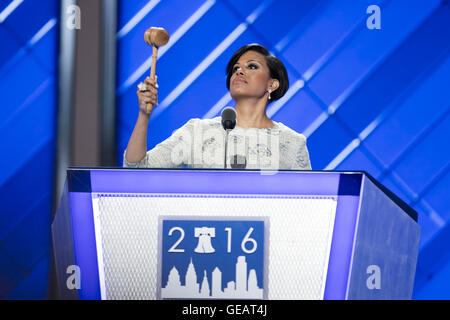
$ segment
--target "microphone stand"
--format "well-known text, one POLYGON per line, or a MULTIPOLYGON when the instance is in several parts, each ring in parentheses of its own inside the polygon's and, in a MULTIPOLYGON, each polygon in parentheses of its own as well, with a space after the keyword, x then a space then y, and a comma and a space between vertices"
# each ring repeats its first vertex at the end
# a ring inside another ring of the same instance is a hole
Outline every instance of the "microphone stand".
POLYGON ((225 149, 224 165, 224 169, 227 169, 227 157, 228 141, 229 133, 236 125, 236 112, 233 108, 229 107, 226 107, 226 108, 222 110, 221 119, 221 123, 226 132, 225 149))
POLYGON ((224 166, 224 169, 227 169, 227 151, 228 141, 229 131, 231 131, 231 129, 226 129, 226 133, 225 148, 224 166))

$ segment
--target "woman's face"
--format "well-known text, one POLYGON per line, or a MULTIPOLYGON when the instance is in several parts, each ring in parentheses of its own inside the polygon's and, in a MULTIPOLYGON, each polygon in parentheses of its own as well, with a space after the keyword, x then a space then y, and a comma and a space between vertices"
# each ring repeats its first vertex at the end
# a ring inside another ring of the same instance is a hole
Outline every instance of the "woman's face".
POLYGON ((272 80, 270 76, 270 72, 265 59, 264 55, 254 51, 247 51, 238 59, 237 63, 233 66, 232 73, 230 80, 230 93, 233 99, 246 98, 262 98, 270 87, 272 80))

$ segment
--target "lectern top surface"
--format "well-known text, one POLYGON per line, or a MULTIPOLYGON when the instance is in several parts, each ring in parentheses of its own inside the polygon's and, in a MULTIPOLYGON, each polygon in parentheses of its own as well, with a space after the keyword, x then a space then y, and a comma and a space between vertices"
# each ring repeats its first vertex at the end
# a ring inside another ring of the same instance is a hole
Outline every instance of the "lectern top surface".
POLYGON ((118 168, 96 167, 70 167, 68 171, 69 192, 118 192, 125 193, 130 192, 134 193, 163 192, 186 193, 226 193, 237 194, 248 193, 271 194, 297 194, 325 196, 351 195, 358 196, 361 192, 363 176, 373 183, 395 203, 405 211, 413 220, 417 221, 417 212, 401 199, 365 171, 331 171, 323 170, 319 171, 285 170, 270 171, 255 169, 213 169, 169 168, 118 168))

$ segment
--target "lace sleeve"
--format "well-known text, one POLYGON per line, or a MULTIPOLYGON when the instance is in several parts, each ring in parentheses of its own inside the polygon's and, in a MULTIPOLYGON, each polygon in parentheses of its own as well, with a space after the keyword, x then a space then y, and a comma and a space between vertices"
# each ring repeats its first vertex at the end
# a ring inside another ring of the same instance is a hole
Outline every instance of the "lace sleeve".
POLYGON ((123 160, 123 167, 138 168, 171 168, 184 167, 188 162, 190 156, 194 123, 196 119, 191 119, 184 125, 178 129, 168 138, 154 147, 153 149, 149 150, 141 161, 134 163, 129 163, 125 157, 126 151, 125 149, 123 160))
POLYGON ((296 146, 297 150, 292 168, 294 170, 312 170, 310 161, 309 156, 309 154, 306 143, 306 137, 302 134, 300 134, 299 137, 298 145, 296 146))

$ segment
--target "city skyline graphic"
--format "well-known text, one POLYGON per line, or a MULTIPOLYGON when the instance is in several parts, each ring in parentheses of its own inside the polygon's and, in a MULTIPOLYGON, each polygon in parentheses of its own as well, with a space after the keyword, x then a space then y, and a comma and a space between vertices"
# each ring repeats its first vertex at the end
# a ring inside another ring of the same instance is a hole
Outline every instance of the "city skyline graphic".
POLYGON ((245 256, 237 256, 235 280, 227 282, 225 287, 222 291, 222 272, 217 265, 212 272, 211 287, 210 287, 207 275, 206 270, 203 271, 203 279, 199 284, 196 271, 192 258, 191 259, 185 274, 185 286, 181 285, 181 278, 179 270, 173 266, 169 274, 166 286, 161 288, 161 298, 188 298, 213 299, 217 298, 228 299, 263 299, 263 289, 258 287, 256 269, 251 269, 249 273, 245 256))

